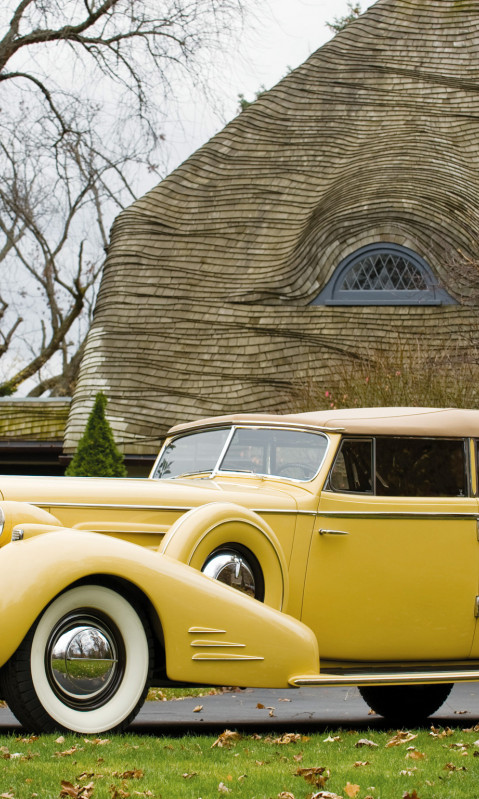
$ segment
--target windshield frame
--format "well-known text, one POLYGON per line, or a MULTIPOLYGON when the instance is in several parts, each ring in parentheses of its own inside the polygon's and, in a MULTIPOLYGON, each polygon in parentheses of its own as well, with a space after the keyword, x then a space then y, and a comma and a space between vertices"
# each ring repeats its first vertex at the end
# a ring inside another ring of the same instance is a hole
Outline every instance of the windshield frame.
POLYGON ((254 422, 248 423, 236 423, 232 422, 215 425, 208 425, 203 428, 199 427, 180 432, 167 438, 161 448, 150 474, 151 479, 159 480, 166 479, 172 480, 202 475, 206 475, 210 480, 222 475, 251 476, 266 479, 299 483, 310 483, 317 477, 324 463, 331 444, 331 440, 326 430, 317 429, 308 426, 267 422, 263 424, 254 422), (266 429, 302 432, 319 436, 326 440, 326 446, 322 458, 314 475, 306 479, 239 469, 222 469, 221 467, 235 433, 240 429, 266 429), (229 432, 213 469, 193 471, 184 473, 170 477, 158 477, 156 473, 164 452, 169 445, 175 440, 209 430, 229 428, 229 432))

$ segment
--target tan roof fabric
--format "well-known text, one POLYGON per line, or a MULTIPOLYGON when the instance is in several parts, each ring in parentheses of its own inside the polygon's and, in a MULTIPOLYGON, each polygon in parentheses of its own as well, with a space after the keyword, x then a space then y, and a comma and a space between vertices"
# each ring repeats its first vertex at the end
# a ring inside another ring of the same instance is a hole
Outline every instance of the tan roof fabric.
POLYGON ((67 430, 66 447, 71 452, 82 432, 96 391, 103 389, 109 398, 108 413, 118 443, 126 452, 151 453, 172 423, 233 411, 280 410, 292 382, 312 378, 325 383, 344 360, 376 348, 414 347, 418 338, 439 351, 451 341, 465 347, 478 326, 476 309, 471 304, 479 283, 477 272, 456 268, 455 259, 476 254, 479 231, 479 182, 477 177, 479 98, 479 5, 476 0, 381 0, 263 96, 161 183, 117 218, 67 430), (310 305, 343 258, 360 248, 379 241, 406 246, 425 259, 444 288, 460 302, 456 307, 327 307, 310 305))
POLYGON ((479 437, 479 410, 419 408, 364 408, 358 409, 335 410, 296 414, 275 415, 271 414, 238 414, 201 420, 188 424, 175 426, 169 433, 175 434, 204 426, 233 423, 297 426, 309 427, 351 434, 399 435, 449 437, 479 437))

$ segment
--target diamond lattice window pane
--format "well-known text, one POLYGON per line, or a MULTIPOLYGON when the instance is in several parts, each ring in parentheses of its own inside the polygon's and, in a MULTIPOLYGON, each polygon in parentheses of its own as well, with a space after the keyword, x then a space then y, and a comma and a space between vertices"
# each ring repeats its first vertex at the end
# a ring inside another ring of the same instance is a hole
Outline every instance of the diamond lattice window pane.
POLYGON ((426 290, 430 289, 423 273, 417 266, 407 259, 401 256, 385 253, 379 253, 364 258, 352 266, 345 276, 338 290, 351 291, 411 291, 426 290))

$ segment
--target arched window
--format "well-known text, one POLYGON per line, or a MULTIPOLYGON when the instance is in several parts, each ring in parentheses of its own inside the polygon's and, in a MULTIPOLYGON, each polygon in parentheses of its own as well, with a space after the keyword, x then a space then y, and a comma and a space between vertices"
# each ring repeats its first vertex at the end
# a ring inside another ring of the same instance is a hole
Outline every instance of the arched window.
POLYGON ((426 305, 455 304, 456 302, 439 284, 427 263, 413 251, 401 246, 393 244, 378 243, 361 248, 350 255, 339 265, 329 282, 311 304, 316 305, 410 305, 421 304, 426 305))

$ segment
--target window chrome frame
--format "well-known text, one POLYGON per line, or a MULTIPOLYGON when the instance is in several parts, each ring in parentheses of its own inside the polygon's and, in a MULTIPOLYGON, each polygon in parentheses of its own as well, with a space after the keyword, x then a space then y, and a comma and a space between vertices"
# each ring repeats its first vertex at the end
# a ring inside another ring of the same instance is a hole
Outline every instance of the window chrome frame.
MULTIPOLYGON (((331 440, 328 433, 338 433, 338 429, 322 429, 299 425, 275 423, 268 422, 263 424, 258 422, 244 423, 232 423, 230 431, 213 469, 199 472, 194 475, 204 474, 210 479, 225 475, 232 475, 240 477, 253 477, 298 483, 309 483, 316 479, 327 457, 331 444, 331 440), (253 430, 257 429, 293 431, 317 435, 323 437, 326 441, 326 447, 320 463, 314 475, 307 479, 294 478, 290 477, 253 471, 231 470, 222 470, 221 466, 235 433, 238 429, 246 429, 253 430)), ((179 433, 166 439, 158 455, 150 474, 150 479, 158 480, 165 479, 179 479, 180 477, 161 478, 154 476, 165 449, 174 440, 198 433, 216 429, 228 429, 228 424, 210 425, 179 433)))

